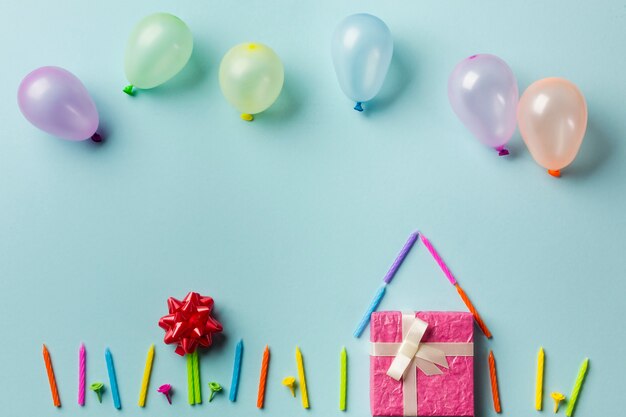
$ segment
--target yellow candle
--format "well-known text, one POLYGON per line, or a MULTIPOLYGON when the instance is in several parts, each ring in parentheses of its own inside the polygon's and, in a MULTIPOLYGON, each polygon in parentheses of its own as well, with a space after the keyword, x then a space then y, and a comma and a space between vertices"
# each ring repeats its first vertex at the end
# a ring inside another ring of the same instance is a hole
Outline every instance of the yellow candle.
POLYGON ((346 410, 347 383, 347 352, 345 347, 341 350, 340 357, 340 403, 339 408, 342 412, 346 410))
POLYGON ((299 384, 301 393, 302 403, 303 408, 308 409, 309 407, 308 395, 307 391, 305 373, 303 361, 302 354, 299 348, 300 347, 296 347, 296 359, 298 371, 299 384))
POLYGON ((536 387, 536 391, 535 406, 536 410, 542 410, 543 394, 543 387, 544 365, 544 351, 543 347, 541 347, 538 354, 537 364, 536 387))
POLYGON ((146 360, 141 386, 140 394, 138 404, 140 407, 144 407, 145 405, 148 388, 154 356, 155 348, 154 344, 152 344, 149 349, 146 360))

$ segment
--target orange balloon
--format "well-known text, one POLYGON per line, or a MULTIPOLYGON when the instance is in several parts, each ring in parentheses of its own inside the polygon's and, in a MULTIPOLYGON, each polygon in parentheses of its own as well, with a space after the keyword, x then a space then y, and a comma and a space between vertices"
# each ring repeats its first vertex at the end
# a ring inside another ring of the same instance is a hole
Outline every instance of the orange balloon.
POLYGON ((560 170, 569 165, 575 158, 582 143, 586 130, 588 114, 584 97, 576 85, 567 80, 560 78, 546 78, 535 82, 529 86, 522 96, 518 104, 517 119, 521 135, 532 156, 538 164, 546 168, 551 175, 560 177, 560 170))

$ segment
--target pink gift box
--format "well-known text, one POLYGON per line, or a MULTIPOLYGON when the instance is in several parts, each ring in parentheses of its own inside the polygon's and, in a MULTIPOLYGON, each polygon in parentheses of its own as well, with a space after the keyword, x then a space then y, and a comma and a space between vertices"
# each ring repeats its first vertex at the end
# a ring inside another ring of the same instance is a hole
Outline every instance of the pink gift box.
POLYGON ((412 314, 396 312, 376 312, 371 315, 371 329, 372 355, 370 359, 370 400, 372 416, 474 416, 473 341, 473 318, 470 313, 456 312, 416 312, 414 316, 426 322, 428 326, 421 340, 420 345, 439 347, 445 350, 448 368, 437 366, 441 374, 427 375, 412 362, 408 367, 403 379, 397 381, 386 374, 390 366, 407 330, 409 322, 415 320, 412 314), (407 390, 411 385, 416 392, 416 396, 407 390), (463 356, 453 354, 458 350, 464 351, 463 356))

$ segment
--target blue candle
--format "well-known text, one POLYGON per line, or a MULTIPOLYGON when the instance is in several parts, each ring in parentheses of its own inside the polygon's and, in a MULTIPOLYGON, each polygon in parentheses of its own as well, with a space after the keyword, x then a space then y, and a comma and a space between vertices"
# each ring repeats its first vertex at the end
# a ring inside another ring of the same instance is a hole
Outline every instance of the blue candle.
POLYGON ((384 282, 379 288, 373 298, 367 310, 358 325, 354 333, 354 337, 359 338, 369 322, 371 314, 377 309, 385 294, 386 289, 386 285, 384 282))
POLYGON ((116 376, 112 355, 108 347, 105 351, 105 356, 109 378, 110 384, 114 405, 116 409, 121 409, 121 404, 116 376))
POLYGON ((240 374, 243 346, 243 340, 240 340, 236 346, 234 364, 232 377, 229 398, 231 402, 235 402, 236 400, 240 374))

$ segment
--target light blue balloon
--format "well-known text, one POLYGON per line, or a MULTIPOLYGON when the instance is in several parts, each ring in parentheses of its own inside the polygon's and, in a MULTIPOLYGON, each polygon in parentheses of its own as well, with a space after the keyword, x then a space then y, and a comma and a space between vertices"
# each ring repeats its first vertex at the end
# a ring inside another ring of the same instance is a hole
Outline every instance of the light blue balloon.
POLYGON ((336 28, 332 40, 332 55, 335 69, 341 88, 347 97, 356 102, 355 110, 362 111, 362 103, 371 100, 379 91, 385 79, 393 53, 393 41, 390 30, 382 20, 370 14, 361 13, 346 17, 336 28))

